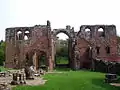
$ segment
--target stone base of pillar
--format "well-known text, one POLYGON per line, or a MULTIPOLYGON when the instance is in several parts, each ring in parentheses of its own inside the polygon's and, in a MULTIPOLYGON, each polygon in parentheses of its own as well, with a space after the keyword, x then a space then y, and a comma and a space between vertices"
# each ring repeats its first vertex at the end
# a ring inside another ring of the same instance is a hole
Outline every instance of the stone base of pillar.
POLYGON ((13 73, 13 80, 11 81, 11 85, 17 85, 26 84, 25 80, 24 79, 24 75, 22 74, 17 73, 13 73))

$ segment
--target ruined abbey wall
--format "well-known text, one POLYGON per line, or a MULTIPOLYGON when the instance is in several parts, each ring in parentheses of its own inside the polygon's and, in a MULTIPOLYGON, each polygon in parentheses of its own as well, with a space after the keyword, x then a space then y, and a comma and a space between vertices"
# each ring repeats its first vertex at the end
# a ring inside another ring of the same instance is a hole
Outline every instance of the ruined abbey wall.
MULTIPOLYGON (((33 27, 24 27, 8 28, 6 30, 6 55, 5 66, 11 68, 20 68, 24 67, 27 61, 28 60, 26 59, 32 59, 32 57, 30 56, 34 55, 34 53, 38 54, 38 55, 42 52, 46 53, 45 54, 46 60, 46 64, 51 70, 53 66, 49 66, 49 65, 52 65, 51 61, 51 46, 52 48, 51 43, 51 29, 50 24, 51 23, 47 22, 47 25, 37 25, 33 27), (51 64, 49 64, 50 62, 51 64)), ((28 62, 32 64, 32 61, 30 60, 28 62)))
POLYGON ((76 40, 76 44, 75 48, 77 48, 77 51, 78 49, 80 55, 79 59, 80 65, 79 63, 79 68, 86 68, 87 65, 89 67, 91 64, 91 59, 100 59, 105 60, 104 58, 111 56, 113 56, 113 57, 117 55, 117 42, 116 31, 116 27, 113 25, 82 25, 80 28, 79 32, 77 33, 76 40))
POLYGON ((116 27, 113 25, 83 25, 81 26, 79 31, 78 32, 74 32, 74 28, 69 27, 71 26, 66 26, 66 28, 62 29, 54 29, 52 32, 51 28, 50 23, 51 22, 47 21, 47 25, 38 25, 31 27, 23 27, 7 28, 6 31, 6 55, 5 66, 11 68, 21 68, 25 66, 27 64, 25 63, 32 65, 35 63, 36 69, 38 68, 38 60, 39 56, 44 54, 45 58, 45 63, 49 70, 52 70, 54 66, 54 62, 55 58, 54 59, 55 51, 55 38, 58 33, 65 33, 69 38, 69 64, 70 68, 76 69, 85 68, 90 68, 92 64, 92 59, 100 59, 105 60, 106 57, 113 56, 117 56, 117 46, 116 27), (34 58, 34 62, 33 60, 34 58))

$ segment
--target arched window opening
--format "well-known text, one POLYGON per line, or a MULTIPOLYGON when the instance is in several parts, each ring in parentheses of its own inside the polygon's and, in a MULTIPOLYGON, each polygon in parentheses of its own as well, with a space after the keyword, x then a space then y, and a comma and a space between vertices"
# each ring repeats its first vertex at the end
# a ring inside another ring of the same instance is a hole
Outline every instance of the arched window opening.
POLYGON ((17 60, 15 59, 17 58, 14 58, 14 62, 15 64, 17 60))
POLYGON ((110 54, 110 47, 108 45, 106 48, 106 53, 109 54, 110 54))
POLYGON ((17 34, 17 36, 18 40, 22 40, 22 31, 18 31, 17 34))
POLYGON ((100 47, 96 47, 96 52, 98 56, 100 53, 100 47))
POLYGON ((66 34, 62 33, 58 33, 56 37, 61 40, 65 40, 69 38, 66 34))
POLYGON ((99 37, 105 37, 105 33, 103 28, 99 28, 98 31, 99 37))
POLYGON ((86 28, 85 31, 85 35, 87 39, 91 38, 91 30, 88 28, 86 28))
POLYGON ((24 38, 24 40, 28 40, 29 39, 27 35, 25 35, 24 38))
POLYGON ((91 31, 88 27, 87 29, 86 27, 85 32, 90 32, 91 31))
POLYGON ((29 31, 25 31, 26 34, 31 32, 29 32, 29 31))
POLYGON ((22 32, 23 31, 18 31, 17 34, 21 34, 22 32))

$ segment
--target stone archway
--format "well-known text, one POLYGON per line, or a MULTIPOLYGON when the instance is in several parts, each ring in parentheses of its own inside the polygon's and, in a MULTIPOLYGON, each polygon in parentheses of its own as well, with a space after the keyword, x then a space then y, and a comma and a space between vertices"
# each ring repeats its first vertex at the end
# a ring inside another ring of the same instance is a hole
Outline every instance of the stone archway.
POLYGON ((34 66, 34 69, 37 70, 43 66, 40 65, 43 65, 43 61, 44 63, 44 67, 46 67, 46 70, 48 66, 47 53, 44 51, 33 49, 35 50, 32 50, 28 53, 26 55, 26 63, 30 66, 34 66), (42 59, 41 61, 42 58, 40 57, 44 57, 44 61, 42 59))
MULTIPOLYGON (((68 61, 68 67, 72 68, 73 66, 73 61, 74 55, 72 55, 74 50, 73 51, 74 48, 73 47, 74 35, 75 37, 74 32, 74 28, 70 29, 72 28, 70 26, 66 26, 66 29, 54 29, 53 32, 53 39, 52 37, 53 43, 52 41, 53 45, 52 43, 52 48, 55 53, 51 53, 53 54, 53 58, 54 57, 56 53, 56 42, 55 44, 56 40, 56 36, 60 33, 63 33, 67 35, 69 37, 68 44, 68 59, 69 63, 68 61)), ((54 58, 54 62, 55 62, 55 58, 54 58)))

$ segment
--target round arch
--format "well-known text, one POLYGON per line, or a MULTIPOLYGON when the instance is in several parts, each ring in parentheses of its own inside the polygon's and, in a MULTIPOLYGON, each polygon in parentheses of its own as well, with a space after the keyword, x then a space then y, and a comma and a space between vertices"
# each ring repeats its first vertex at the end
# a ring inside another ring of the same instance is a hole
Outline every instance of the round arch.
POLYGON ((25 57, 26 61, 25 64, 26 62, 29 66, 34 65, 36 70, 40 68, 41 66, 40 67, 41 63, 41 59, 40 61, 41 57, 45 56, 44 57, 44 61, 42 62, 44 62, 44 66, 47 66, 47 53, 45 51, 38 49, 30 49, 32 50, 28 50, 30 51, 25 54, 26 56, 25 57))
MULTIPOLYGON (((60 33, 63 33, 68 36, 69 40, 68 40, 68 57, 67 57, 68 58, 68 64, 64 64, 64 65, 63 64, 60 65, 60 64, 59 65, 56 63, 56 53, 54 55, 55 58, 54 58, 55 66, 57 65, 57 66, 65 66, 65 67, 71 67, 71 60, 74 60, 72 59, 73 57, 72 56, 73 56, 72 53, 73 50, 72 50, 73 37, 74 37, 74 33, 73 33, 74 31, 72 33, 72 30, 67 30, 67 29, 55 29, 53 30, 53 40, 56 41, 56 39, 55 39, 57 35, 60 33)), ((56 44, 54 43, 53 49, 54 48, 54 50, 56 50, 56 44)), ((56 51, 55 52, 56 52, 56 51)))
POLYGON ((91 26, 87 25, 82 25, 81 27, 80 25, 80 30, 78 31, 76 36, 79 37, 79 36, 81 32, 85 32, 87 28, 88 30, 89 28, 90 33, 92 29, 91 26))
POLYGON ((59 33, 63 33, 69 37, 70 40, 72 37, 70 33, 70 32, 67 31, 63 29, 64 30, 60 29, 62 30, 57 29, 59 30, 55 30, 53 33, 54 37, 56 37, 59 33))

